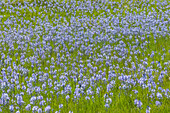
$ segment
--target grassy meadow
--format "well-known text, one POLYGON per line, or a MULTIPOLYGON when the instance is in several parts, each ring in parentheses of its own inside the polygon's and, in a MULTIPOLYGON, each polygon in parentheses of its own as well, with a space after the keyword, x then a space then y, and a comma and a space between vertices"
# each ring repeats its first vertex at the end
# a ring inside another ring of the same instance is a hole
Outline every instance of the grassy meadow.
POLYGON ((106 1, 102 0, 93 1, 77 0, 58 1, 44 0, 27 0, 29 1, 20 0, 12 1, 2 0, 0 3, 0 92, 0 112, 5 113, 96 113, 161 113, 170 113, 170 34, 170 2, 167 0, 133 0, 129 1, 121 0, 110 0, 106 1))

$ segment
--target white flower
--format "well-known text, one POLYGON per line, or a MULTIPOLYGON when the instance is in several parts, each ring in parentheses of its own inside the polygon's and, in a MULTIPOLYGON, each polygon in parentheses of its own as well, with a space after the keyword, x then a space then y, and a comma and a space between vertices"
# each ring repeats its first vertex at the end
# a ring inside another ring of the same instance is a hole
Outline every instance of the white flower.
POLYGON ((15 106, 11 105, 10 104, 9 109, 11 112, 14 111, 14 107, 15 106))
POLYGON ((33 106, 32 111, 34 112, 38 110, 38 106, 33 106))
POLYGON ((157 95, 157 96, 160 100, 162 98, 162 94, 158 92, 157 95))
POLYGON ((61 108, 63 108, 63 104, 60 104, 59 106, 59 110, 61 108))
POLYGON ((48 106, 45 108, 45 112, 49 113, 51 108, 52 107, 48 106))

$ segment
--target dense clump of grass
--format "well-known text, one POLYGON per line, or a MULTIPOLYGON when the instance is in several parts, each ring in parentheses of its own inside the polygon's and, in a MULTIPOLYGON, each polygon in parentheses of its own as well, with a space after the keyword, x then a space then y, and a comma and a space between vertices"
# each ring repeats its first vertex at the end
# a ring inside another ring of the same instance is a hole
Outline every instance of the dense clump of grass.
POLYGON ((56 112, 90 112, 92 113, 97 112, 101 113, 108 112, 135 112, 169 112, 170 83, 169 74, 170 63, 169 16, 169 1, 105 1, 100 0, 96 1, 45 1, 37 0, 25 2, 23 0, 14 2, 1 2, 0 21, 0 67, 1 71, 0 76, 0 111, 7 113, 10 112, 19 112, 23 113, 32 112, 47 112, 51 113, 56 112))

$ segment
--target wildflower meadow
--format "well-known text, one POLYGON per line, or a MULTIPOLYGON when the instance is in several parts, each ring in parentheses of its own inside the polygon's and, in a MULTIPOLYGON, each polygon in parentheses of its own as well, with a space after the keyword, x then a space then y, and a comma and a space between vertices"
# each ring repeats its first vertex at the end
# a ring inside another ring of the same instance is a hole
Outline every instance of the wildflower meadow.
POLYGON ((3 113, 170 113, 170 0, 78 0, 0 0, 0 112, 3 113))

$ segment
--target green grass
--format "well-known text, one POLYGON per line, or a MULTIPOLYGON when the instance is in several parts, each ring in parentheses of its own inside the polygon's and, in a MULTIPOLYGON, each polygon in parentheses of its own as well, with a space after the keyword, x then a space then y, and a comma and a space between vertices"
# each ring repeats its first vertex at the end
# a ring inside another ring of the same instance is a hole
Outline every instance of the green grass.
MULTIPOLYGON (((165 99, 161 100, 162 104, 160 107, 155 106, 155 101, 159 99, 149 100, 147 94, 149 89, 143 89, 139 86, 134 86, 127 90, 119 90, 119 86, 122 84, 119 80, 117 83, 117 76, 116 79, 116 84, 111 92, 113 92, 113 97, 111 95, 112 103, 107 111, 104 107, 104 99, 103 95, 107 93, 106 84, 104 84, 102 80, 96 81, 97 85, 102 87, 100 95, 94 94, 95 99, 94 102, 92 100, 86 101, 84 96, 82 94, 78 104, 71 99, 71 98, 75 98, 74 97, 73 93, 70 94, 70 99, 68 103, 65 100, 66 95, 61 95, 57 98, 56 94, 51 94, 50 91, 57 93, 54 89, 49 88, 47 94, 41 93, 45 99, 51 97, 53 101, 49 103, 54 110, 59 110, 58 106, 62 103, 64 105, 60 112, 65 113, 69 113, 67 112, 72 111, 75 113, 81 112, 84 113, 103 113, 107 112, 110 113, 114 112, 119 113, 127 113, 131 112, 134 113, 138 112, 145 113, 147 106, 151 106, 151 112, 154 113, 164 112, 167 113, 170 111, 169 107, 170 103, 169 99, 165 99), (142 101, 143 105, 141 110, 136 108, 134 101, 136 98, 142 101), (134 88, 140 92, 136 95, 132 93, 134 88)), ((162 36, 159 38, 154 39, 154 36, 151 34, 149 38, 149 42, 148 45, 144 45, 144 48, 147 48, 145 52, 140 46, 136 46, 136 50, 142 51, 144 53, 139 53, 131 55, 132 61, 128 63, 130 69, 131 65, 131 62, 136 62, 140 63, 140 60, 148 58, 148 67, 152 65, 150 61, 160 61, 160 64, 163 66, 162 69, 165 67, 164 62, 168 62, 170 59, 169 54, 170 44, 169 46, 170 41, 168 36, 164 37, 162 36), (151 54, 152 51, 158 51, 152 59, 149 54, 151 54), (161 57, 164 52, 166 55, 163 61, 161 57), (134 60, 137 55, 138 61, 134 60), (165 48, 165 52, 162 51, 163 48, 165 48)), ((21 14, 19 17, 15 12, 11 13, 6 10, 4 12, 0 12, 0 15, 6 16, 2 18, 1 21, 3 23, 11 16, 21 19, 22 18, 25 20, 30 20, 34 26, 37 26, 37 17, 35 21, 30 19, 34 16, 41 18, 41 14, 39 15, 35 12, 32 13, 27 9, 22 10, 14 9, 19 11, 21 14)), ((5 54, 7 58, 8 53, 14 62, 15 61, 17 65, 21 64, 22 66, 30 70, 32 70, 26 74, 30 77, 33 72, 37 72, 38 70, 35 63, 33 70, 31 66, 31 62, 29 62, 22 64, 20 60, 22 51, 20 50, 16 50, 9 52, 2 49, 1 52, 5 54), (15 58, 15 53, 20 54, 15 58)), ((41 10, 39 5, 34 8, 39 12, 42 12, 48 16, 50 23, 54 26, 57 25, 53 23, 53 19, 59 19, 58 14, 62 17, 59 22, 64 25, 64 16, 68 22, 71 18, 73 14, 74 10, 68 12, 68 16, 66 12, 61 12, 56 8, 56 16, 54 15, 50 16, 51 8, 47 8, 47 14, 42 8, 41 10)), ((48 74, 49 70, 43 69, 46 67, 50 67, 51 59, 47 57, 49 54, 55 59, 57 59, 57 53, 53 52, 51 53, 47 51, 46 54, 47 59, 42 60, 39 56, 37 60, 41 61, 42 66, 41 71, 48 74), (45 61, 50 61, 49 64, 45 61)), ((106 14, 104 9, 97 10, 93 10, 91 14, 88 12, 83 12, 83 14, 92 17, 90 18, 95 18, 104 12, 106 16, 115 15, 119 12, 118 10, 115 14, 108 3, 105 5, 111 10, 111 14, 106 14)), ((35 91, 30 95, 25 92, 27 91, 18 90, 15 86, 15 91, 11 90, 9 93, 10 97, 14 99, 13 94, 15 95, 21 92, 24 92, 23 100, 28 103, 32 95, 38 95, 35 91)), ((31 49, 31 45, 30 42, 35 42, 37 37, 35 35, 28 44, 27 48, 24 52, 26 53, 25 57, 29 57, 34 55, 34 49, 31 49)), ((119 42, 118 40, 116 43, 112 43, 99 42, 95 45, 100 47, 95 51, 94 55, 102 54, 100 50, 102 47, 103 43, 105 43, 105 45, 109 44, 114 48, 119 42)), ((170 88, 169 71, 168 74, 164 79, 164 82, 161 84, 162 88, 170 88)), ((129 11, 134 7, 135 2, 131 3, 125 3, 121 6, 128 6, 122 10, 125 17, 126 14, 124 10, 129 11)), ((63 74, 64 70, 62 67, 55 64, 55 68, 59 74, 56 79, 59 80, 59 77, 63 74), (61 72, 58 70, 61 69, 61 72)), ((79 46, 79 48, 71 53, 70 53, 72 57, 70 63, 74 62, 74 59, 79 60, 75 58, 78 54, 77 51, 81 51, 79 46)), ((128 42, 133 46, 135 41, 135 36, 133 36, 132 40, 125 38, 130 36, 125 36, 123 40, 124 42, 128 42)), ((69 79, 68 83, 72 86, 72 92, 75 92, 76 85, 72 79, 69 79)), ((120 67, 125 66, 125 60, 120 63, 113 59, 113 65, 119 64, 120 67)), ((6 47, 6 50, 8 50, 9 46, 4 40, 3 37, 1 44, 0 42, 1 47, 6 47), (3 46, 2 41, 6 43, 3 46)), ((97 71, 106 69, 106 78, 108 78, 108 71, 111 70, 107 68, 104 60, 104 66, 97 71)), ((112 50, 110 55, 115 56, 113 55, 119 56, 119 51, 112 50)), ((84 55, 82 60, 85 62, 88 60, 91 55, 84 55)), ((49 81, 42 81, 44 82, 32 83, 36 86, 41 87, 43 83, 49 81)), ((87 72, 82 76, 87 76, 88 79, 93 75, 89 73, 90 67, 87 72)), ((132 75, 137 72, 127 70, 124 74, 132 75)), ((28 85, 27 84, 23 77, 19 76, 20 83, 24 82, 24 85, 28 85)), ((53 41, 49 41, 51 48, 57 47, 53 41)), ((146 11, 146 15, 150 11, 152 7, 156 7, 155 5, 151 5, 146 11)), ((155 75, 155 81, 159 81, 157 80, 157 76, 161 73, 153 72, 153 75, 155 75)), ((82 11, 76 11, 76 16, 82 16, 82 11)), ((3 110, 4 112, 8 113, 9 105, 6 105, 6 110, 4 107, 3 110)), ((141 4, 136 4, 141 10, 137 13, 139 13, 145 9, 141 9, 142 2, 141 4)), ((72 68, 71 64, 67 64, 67 71, 72 68)), ((63 50, 64 48, 62 44, 58 44, 60 50, 63 50)), ((66 53, 57 52, 62 56, 66 57, 66 53)), ((67 48, 71 47, 66 40, 65 44, 67 48)), ((117 70, 116 73, 117 75, 123 72, 121 70, 117 70)), ((27 112, 23 110, 27 104, 24 104, 25 105, 21 108, 23 113, 27 112)), ((116 3, 114 8, 122 9, 116 3)), ((141 44, 142 40, 137 35, 136 39, 137 38, 141 44)), ((97 62, 96 64, 95 60, 93 65, 99 68, 97 62)), ((36 106, 42 107, 38 103, 34 103, 36 104, 31 106, 36 106)), ((18 45, 15 41, 14 48, 18 48, 18 45)), ((127 48, 130 53, 130 51, 128 43, 126 43, 127 48)), ((78 72, 80 69, 77 62, 75 67, 78 67, 78 72)), ((1 26, 1 31, 5 30, 2 24, 1 26)), ((53 75, 49 74, 49 78, 53 79, 53 75)), ((21 26, 21 23, 18 19, 17 24, 21 26)), ((46 35, 45 30, 45 29, 41 32, 46 35)), ((123 36, 118 36, 115 38, 119 39, 123 36)), ((42 42, 42 36, 40 36, 40 42, 42 42)), ((39 47, 44 45, 37 45, 37 48, 41 48, 39 47)), ((19 70, 17 70, 17 73, 23 73, 19 70)), ((7 6, 2 6, 3 10, 7 6)), ((155 69, 159 69, 155 64, 155 69)), ((0 68, 5 68, 9 65, 2 67, 0 68)), ((63 90, 62 86, 59 91, 63 90)), ((45 109, 46 105, 41 108, 45 109)), ((132 27, 134 23, 130 23, 132 27)), ((144 41, 148 41, 147 37, 144 41)), ((73 44, 77 41, 73 40, 73 44)), ((64 59, 61 62, 65 63, 64 59)), ((13 6, 18 5, 14 3, 13 6)), ((169 31, 169 24, 167 27, 169 31)), ((97 22, 100 23, 102 26, 102 22, 97 22)), ((96 34, 93 36, 95 39, 96 34)), ((135 12, 135 9, 131 10, 135 12)), ((27 24, 26 27, 30 27, 27 24)), ((23 38, 21 41, 25 41, 23 38)), ((93 50, 96 47, 92 47, 93 50)), ((138 78, 142 76, 138 75, 138 78)), ((46 19, 43 17, 44 21, 46 19)), ((168 70, 170 68, 167 66, 168 70)), ((0 91, 0 96, 2 93, 0 91)), ((74 34, 71 35, 74 37, 74 34)), ((87 63, 84 64, 87 66, 87 63)), ((90 43, 87 44, 90 45, 90 43)), ((99 63, 102 64, 102 62, 99 63)), ((9 103, 12 104, 12 102, 9 103)))

